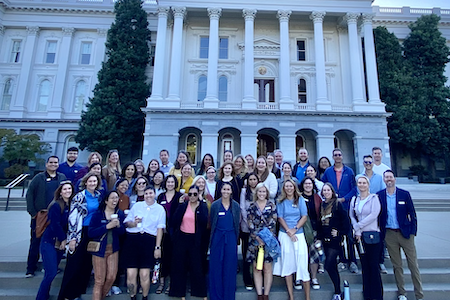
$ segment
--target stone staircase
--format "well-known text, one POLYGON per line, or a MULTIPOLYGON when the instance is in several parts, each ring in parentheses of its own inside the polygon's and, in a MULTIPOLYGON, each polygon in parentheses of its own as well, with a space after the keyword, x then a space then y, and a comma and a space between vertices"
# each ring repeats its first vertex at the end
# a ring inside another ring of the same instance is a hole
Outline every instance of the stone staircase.
MULTIPOLYGON (((0 264, 0 299, 17 300, 30 300, 35 298, 40 283, 43 277, 43 273, 37 272, 34 278, 25 278, 24 274, 25 272, 26 264, 22 262, 5 262, 0 264)), ((425 299, 436 300, 448 300, 450 296, 450 259, 420 259, 419 264, 422 277, 425 299)), ((362 293, 362 278, 360 274, 352 274, 346 271, 340 273, 342 281, 346 280, 350 282, 351 296, 351 300, 363 300, 362 293)), ((324 300, 331 299, 333 291, 332 284, 327 274, 319 274, 318 278, 321 285, 321 290, 311 290, 311 299, 316 300, 324 300)), ((389 259, 386 262, 389 274, 382 276, 384 288, 384 300, 396 300, 397 298, 395 281, 389 259)), ((287 294, 284 279, 275 276, 269 299, 276 300, 283 300, 287 299, 287 294)), ((236 295, 236 300, 251 300, 256 299, 256 295, 255 291, 247 291, 243 285, 242 276, 242 272, 238 274, 237 282, 238 284, 236 295)), ((415 299, 409 271, 406 266, 406 261, 404 261, 405 271, 405 280, 409 298, 407 299, 415 299)), ((54 280, 50 294, 52 295, 50 299, 56 299, 62 279, 62 272, 54 280)), ((164 294, 158 295, 154 293, 156 286, 152 284, 151 291, 151 299, 166 300, 173 299, 164 294)), ((126 293, 119 295, 114 295, 108 298, 112 300, 121 300, 130 299, 126 293)), ((82 298, 87 299, 91 299, 93 280, 92 280, 87 294, 82 298)), ((295 291, 295 295, 296 299, 304 299, 303 291, 295 291)), ((64 260, 59 267, 64 268, 64 260)), ((196 299, 188 296, 187 299, 196 299)))

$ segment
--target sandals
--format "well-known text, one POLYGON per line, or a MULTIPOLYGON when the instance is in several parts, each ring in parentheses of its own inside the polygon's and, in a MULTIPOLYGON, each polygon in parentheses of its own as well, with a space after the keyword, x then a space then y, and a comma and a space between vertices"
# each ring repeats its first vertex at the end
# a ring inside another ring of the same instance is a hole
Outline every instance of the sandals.
POLYGON ((156 294, 161 294, 163 292, 165 285, 165 283, 164 282, 160 282, 156 290, 156 294))

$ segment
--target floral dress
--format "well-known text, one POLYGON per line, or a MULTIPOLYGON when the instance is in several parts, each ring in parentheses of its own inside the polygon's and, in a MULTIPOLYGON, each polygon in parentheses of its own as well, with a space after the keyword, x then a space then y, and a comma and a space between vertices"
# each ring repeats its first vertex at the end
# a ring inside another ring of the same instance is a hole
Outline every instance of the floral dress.
MULTIPOLYGON (((250 262, 255 261, 257 257, 258 251, 258 247, 259 243, 256 238, 257 235, 262 228, 267 227, 275 235, 277 219, 277 215, 276 204, 272 201, 268 200, 264 209, 261 211, 256 203, 256 202, 251 203, 247 211, 247 216, 248 224, 250 232, 249 243, 246 259, 250 262)), ((269 256, 269 252, 265 246, 264 253, 265 262, 271 262, 274 260, 269 256)))

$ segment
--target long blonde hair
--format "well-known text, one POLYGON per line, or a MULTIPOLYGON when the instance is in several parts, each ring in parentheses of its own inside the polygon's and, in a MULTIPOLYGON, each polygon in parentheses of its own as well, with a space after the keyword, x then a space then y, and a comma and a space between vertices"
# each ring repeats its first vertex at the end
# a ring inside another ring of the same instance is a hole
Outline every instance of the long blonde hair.
POLYGON ((242 165, 241 169, 236 172, 236 175, 241 175, 241 177, 248 173, 248 165, 247 161, 243 155, 239 154, 235 156, 233 160, 233 167, 234 165, 234 164, 237 159, 241 159, 242 161, 242 165))
POLYGON ((285 190, 285 186, 287 182, 289 182, 293 184, 294 188, 294 205, 298 205, 300 194, 298 187, 292 179, 288 179, 286 180, 285 180, 282 187, 281 194, 278 198, 278 202, 281 204, 283 201, 287 199, 287 195, 285 190))
POLYGON ((106 158, 106 162, 105 166, 108 170, 108 173, 112 174, 116 173, 115 172, 114 168, 110 165, 109 160, 110 156, 114 153, 117 153, 119 157, 118 159, 117 166, 117 171, 119 174, 123 171, 122 170, 120 163, 120 156, 118 152, 118 150, 110 150, 107 155, 106 158))
POLYGON ((264 188, 265 188, 267 193, 266 194, 266 199, 269 200, 269 190, 265 184, 261 182, 255 187, 255 191, 253 195, 253 202, 256 202, 258 198, 257 195, 259 189, 264 188))

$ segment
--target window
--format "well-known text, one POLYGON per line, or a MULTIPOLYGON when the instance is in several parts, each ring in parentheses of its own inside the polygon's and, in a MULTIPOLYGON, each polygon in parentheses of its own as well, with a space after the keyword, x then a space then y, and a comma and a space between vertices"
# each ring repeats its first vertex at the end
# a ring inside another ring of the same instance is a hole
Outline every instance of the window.
POLYGON ((307 95, 306 82, 304 79, 300 79, 298 85, 298 103, 307 103, 307 95))
POLYGON ((14 40, 16 41, 13 41, 12 49, 10 58, 10 62, 14 63, 18 63, 20 59, 20 57, 21 45, 22 41, 14 40))
POLYGON ((2 101, 0 109, 3 110, 9 110, 11 102, 12 94, 12 80, 10 79, 8 79, 5 83, 3 91, 2 101))
POLYGON ((199 57, 202 58, 208 58, 209 44, 209 37, 200 37, 200 52, 199 57))
POLYGON ((256 86, 255 87, 256 93, 255 97, 258 101, 259 102, 275 102, 275 86, 273 78, 268 80, 264 79, 255 79, 254 82, 256 86))
POLYGON ((47 106, 49 101, 50 91, 50 81, 48 80, 43 80, 40 85, 39 88, 38 100, 37 107, 36 111, 42 112, 47 110, 47 106))
POLYGON ((189 134, 186 138, 186 151, 189 155, 190 158, 193 163, 194 165, 196 161, 197 147, 197 138, 195 134, 189 134))
POLYGON ((219 59, 228 59, 228 38, 220 38, 219 41, 219 59))
POLYGON ((207 77, 204 75, 203 75, 199 77, 198 84, 198 101, 202 101, 204 100, 206 96, 207 86, 207 77))
MULTIPOLYGON (((219 59, 228 59, 228 47, 229 41, 227 37, 223 37, 225 38, 219 38, 219 59)), ((208 58, 209 46, 209 37, 200 37, 200 49, 199 58, 203 58, 207 59, 208 58)))
POLYGON ((86 85, 85 81, 81 80, 77 82, 75 89, 74 99, 73 106, 73 112, 77 112, 79 113, 82 111, 85 99, 86 89, 86 85))
POLYGON ((151 45, 150 48, 150 66, 154 66, 155 60, 155 47, 156 47, 155 45, 151 45))
POLYGON ((57 42, 55 41, 48 41, 47 44, 47 48, 46 52, 45 63, 47 63, 51 64, 55 62, 56 50, 57 42))
POLYGON ((227 77, 225 76, 220 76, 219 78, 218 87, 219 85, 218 95, 219 101, 227 101, 227 77))
POLYGON ((306 41, 302 40, 298 40, 300 41, 297 41, 297 55, 298 61, 305 61, 306 59, 306 41))
POLYGON ((90 62, 92 47, 92 43, 90 42, 82 42, 81 45, 81 51, 80 64, 90 65, 90 62))

